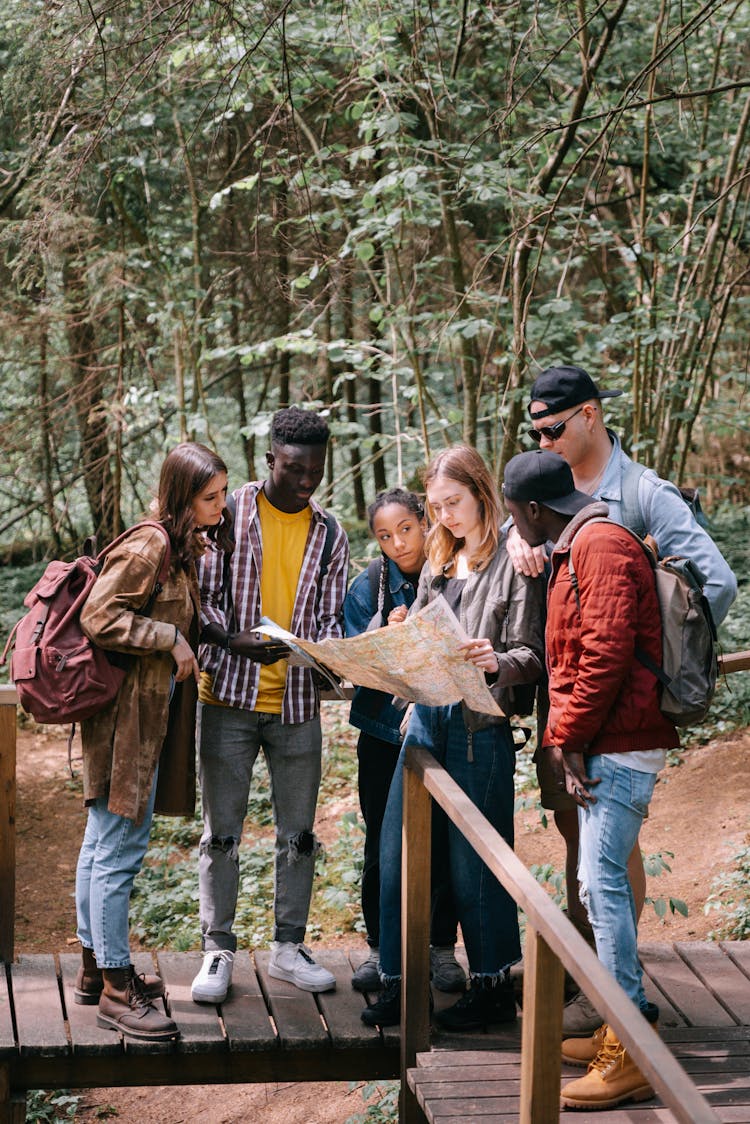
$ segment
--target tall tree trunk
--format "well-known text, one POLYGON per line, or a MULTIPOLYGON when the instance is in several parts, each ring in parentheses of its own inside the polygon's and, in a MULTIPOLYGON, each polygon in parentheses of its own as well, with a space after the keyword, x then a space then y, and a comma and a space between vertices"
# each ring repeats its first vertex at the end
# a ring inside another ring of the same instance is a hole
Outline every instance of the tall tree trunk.
POLYGON ((63 268, 63 277, 67 301, 67 334, 71 380, 71 399, 78 425, 85 488, 91 515, 92 528, 104 542, 113 537, 115 528, 121 523, 120 502, 111 468, 108 440, 107 397, 96 351, 95 328, 88 315, 88 294, 80 264, 68 257, 63 268))

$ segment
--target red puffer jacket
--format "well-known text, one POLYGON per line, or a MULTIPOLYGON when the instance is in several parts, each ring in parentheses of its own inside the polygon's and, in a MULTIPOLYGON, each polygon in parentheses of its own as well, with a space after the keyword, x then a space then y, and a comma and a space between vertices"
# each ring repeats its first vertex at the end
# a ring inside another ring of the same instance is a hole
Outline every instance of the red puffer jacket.
POLYGON ((552 555, 552 574, 549 585, 546 635, 550 706, 545 742, 557 745, 565 751, 594 754, 672 748, 680 745, 677 731, 659 710, 656 677, 639 662, 634 651, 637 644, 656 662, 661 663, 661 623, 652 570, 640 546, 617 524, 587 523, 606 514, 606 504, 592 503, 572 518, 552 555), (579 587, 580 611, 577 604, 569 573, 570 542, 579 531, 572 554, 579 587))

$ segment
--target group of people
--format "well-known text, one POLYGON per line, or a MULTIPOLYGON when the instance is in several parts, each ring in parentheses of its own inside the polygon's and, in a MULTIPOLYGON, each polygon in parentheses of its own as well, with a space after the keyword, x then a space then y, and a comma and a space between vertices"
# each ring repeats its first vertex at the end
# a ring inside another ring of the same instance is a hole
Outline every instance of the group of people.
MULTIPOLYGON (((156 527, 137 528, 110 554, 81 617, 84 630, 98 645, 135 656, 115 703, 83 724, 84 796, 89 812, 77 873, 78 934, 84 954, 75 987, 78 1002, 98 1004, 98 1021, 135 1039, 173 1039, 179 1031, 160 1005, 161 979, 135 973, 129 951, 127 902, 146 849, 153 810, 185 815, 193 809, 195 714, 204 823, 199 856, 199 901, 203 962, 191 988, 195 1002, 222 1003, 231 987, 239 879, 239 850, 254 764, 261 748, 268 765, 276 836, 273 946, 268 972, 313 993, 335 988, 335 978, 304 945, 318 842, 313 830, 321 767, 320 687, 312 670, 289 664, 287 647, 256 629, 262 615, 310 640, 397 626, 437 596, 443 597, 468 636, 461 653, 481 671, 504 716, 475 713, 464 704, 403 709, 400 701, 366 687, 356 689, 349 720, 358 730, 359 798, 366 829, 361 899, 369 954, 352 978, 353 987, 376 996, 361 1014, 368 1026, 390 1026, 400 1021, 400 869, 403 757, 409 743, 427 747, 512 847, 515 749, 511 720, 536 684, 539 739, 536 757, 543 807, 551 809, 567 848, 568 914, 651 1023, 659 1013, 644 999, 635 929, 646 890, 637 838, 666 750, 678 744, 677 732, 660 712, 657 678, 635 657, 637 647, 660 663, 661 633, 652 573, 641 548, 617 523, 652 534, 661 553, 689 555, 706 575, 706 592, 718 622, 737 593, 732 572, 675 487, 629 460, 604 422, 601 401, 620 392, 600 390, 583 369, 565 365, 543 371, 531 389, 529 434, 539 447, 508 462, 503 487, 507 522, 493 476, 476 450, 463 445, 442 450, 422 472, 425 499, 400 487, 379 494, 367 513, 380 554, 347 588, 349 545, 343 527, 313 499, 324 474, 329 430, 321 415, 292 407, 274 414, 265 481, 244 484, 227 500, 227 467, 213 451, 191 442, 176 447, 164 461, 155 508, 173 548, 170 578, 152 597, 166 546, 156 527), (575 548, 576 590, 568 564, 575 548)), ((434 1017, 447 1030, 473 1029, 517 1018, 509 968, 522 957, 516 904, 438 809, 433 814, 431 964, 433 985, 461 997, 434 1017), (459 923, 469 965, 469 981, 454 954, 459 923)), ((648 1084, 581 993, 565 1007, 563 1056, 589 1071, 564 1089, 564 1104, 597 1108, 651 1094, 648 1084)))

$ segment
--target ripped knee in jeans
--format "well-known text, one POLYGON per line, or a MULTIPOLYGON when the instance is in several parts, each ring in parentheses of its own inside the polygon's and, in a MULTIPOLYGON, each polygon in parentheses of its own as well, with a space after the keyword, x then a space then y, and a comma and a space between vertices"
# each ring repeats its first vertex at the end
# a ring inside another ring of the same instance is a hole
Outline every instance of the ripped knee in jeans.
POLYGON ((200 843, 200 855, 210 855, 217 852, 226 855, 236 862, 238 861, 239 847, 239 840, 232 836, 227 836, 223 837, 215 835, 208 840, 200 843))
POLYGON ((304 859, 314 859, 323 849, 322 845, 313 832, 307 831, 301 831, 290 837, 288 847, 288 862, 290 865, 304 859))

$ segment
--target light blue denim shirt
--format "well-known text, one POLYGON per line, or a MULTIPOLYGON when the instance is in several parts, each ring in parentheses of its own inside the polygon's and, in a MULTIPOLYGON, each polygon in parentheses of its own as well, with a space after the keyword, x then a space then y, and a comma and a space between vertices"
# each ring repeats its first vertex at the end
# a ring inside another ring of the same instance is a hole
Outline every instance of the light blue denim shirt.
MULTIPOLYGON (((709 535, 697 522, 690 508, 675 485, 658 477, 654 471, 647 468, 640 477, 638 484, 638 499, 645 532, 654 538, 661 558, 674 555, 692 559, 706 577, 705 592, 716 626, 724 620, 737 594, 737 582, 734 574, 709 535)), ((609 508, 609 518, 623 525, 622 508, 623 472, 632 461, 623 450, 618 435, 607 429, 613 448, 599 486, 593 498, 605 501, 609 508)), ((502 526, 505 532, 513 523, 509 517, 502 526)), ((549 554, 554 544, 547 545, 549 554)))
MULTIPOLYGON (((401 743, 400 725, 405 713, 393 705, 392 696, 369 688, 358 687, 355 692, 349 718, 351 724, 362 731, 389 743, 397 745, 401 743)), ((366 631, 377 610, 377 604, 373 604, 368 573, 366 569, 353 580, 345 599, 343 608, 345 637, 358 635, 366 631)), ((389 560, 388 580, 393 606, 403 605, 410 606, 415 599, 416 589, 393 561, 389 560)))
MULTIPOLYGON (((655 539, 661 558, 673 555, 690 558, 706 577, 705 593, 717 625, 724 619, 737 593, 737 584, 735 576, 708 533, 699 525, 676 485, 658 477, 651 469, 641 474, 638 486, 638 499, 645 531, 655 539)), ((622 494, 623 472, 631 460, 623 450, 616 434, 608 429, 613 449, 595 497, 608 503, 610 519, 622 524, 622 494)))

